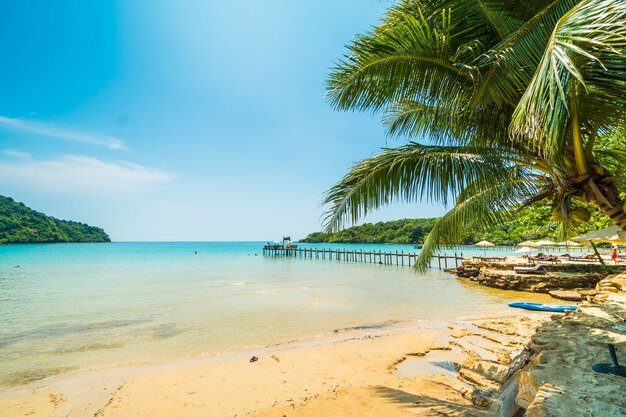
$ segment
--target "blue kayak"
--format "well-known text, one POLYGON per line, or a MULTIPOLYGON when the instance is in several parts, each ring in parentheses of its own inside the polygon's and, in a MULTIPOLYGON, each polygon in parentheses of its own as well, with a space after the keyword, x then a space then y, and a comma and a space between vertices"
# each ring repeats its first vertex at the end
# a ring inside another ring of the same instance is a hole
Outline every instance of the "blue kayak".
POLYGON ((535 303, 524 302, 510 303, 509 306, 512 307, 519 308, 536 311, 559 312, 572 311, 576 310, 576 306, 572 305, 555 305, 535 303))

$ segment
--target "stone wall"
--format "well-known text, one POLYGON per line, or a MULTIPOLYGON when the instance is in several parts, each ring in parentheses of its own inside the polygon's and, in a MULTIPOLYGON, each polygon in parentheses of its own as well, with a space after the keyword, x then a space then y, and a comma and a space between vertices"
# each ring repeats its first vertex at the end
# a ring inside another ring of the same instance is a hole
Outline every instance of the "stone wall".
MULTIPOLYGON (((503 289, 547 293, 559 298, 576 301, 595 294, 594 286, 609 274, 603 265, 596 264, 577 264, 573 263, 553 264, 542 264, 540 270, 532 273, 519 273, 514 270, 515 267, 529 267, 526 263, 488 262, 466 259, 461 267, 448 271, 459 277, 468 279, 481 285, 503 289)), ((626 271, 626 265, 609 266, 612 270, 626 271)))

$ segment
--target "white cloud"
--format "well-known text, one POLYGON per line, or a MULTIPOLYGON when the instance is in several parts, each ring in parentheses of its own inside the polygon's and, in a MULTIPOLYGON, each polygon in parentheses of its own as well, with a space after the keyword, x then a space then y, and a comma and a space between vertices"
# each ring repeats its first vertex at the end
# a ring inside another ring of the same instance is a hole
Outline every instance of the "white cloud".
POLYGON ((89 157, 77 155, 68 155, 58 159, 40 161, 28 159, 12 162, 0 161, 0 185, 26 187, 39 190, 57 192, 85 193, 99 195, 118 195, 137 191, 151 187, 170 183, 176 177, 172 174, 124 161, 118 162, 109 162, 89 157))
POLYGON ((51 137, 64 140, 106 147, 113 150, 123 150, 127 149, 123 141, 115 137, 93 132, 89 132, 72 128, 64 127, 52 124, 35 122, 19 119, 0 116, 0 126, 9 129, 31 133, 42 136, 51 137))
POLYGON ((1 152, 4 153, 2 154, 9 156, 22 159, 31 159, 32 155, 29 153, 17 150, 11 149, 7 149, 1 152))

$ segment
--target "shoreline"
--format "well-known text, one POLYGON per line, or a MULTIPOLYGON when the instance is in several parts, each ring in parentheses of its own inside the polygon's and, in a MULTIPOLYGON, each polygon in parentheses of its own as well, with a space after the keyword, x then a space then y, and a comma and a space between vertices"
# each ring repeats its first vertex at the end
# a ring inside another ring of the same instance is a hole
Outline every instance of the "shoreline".
MULTIPOLYGON (((455 337, 473 337, 477 334, 475 323, 502 321, 497 312, 490 316, 468 317, 452 320, 397 322, 337 330, 328 335, 272 345, 261 348, 213 356, 174 360, 167 359, 159 363, 114 366, 96 370, 70 372, 9 389, 0 394, 0 408, 4 409, 8 416, 53 416, 180 415, 197 415, 187 409, 191 406, 200 415, 263 415, 267 412, 274 416, 278 408, 293 409, 295 405, 319 411, 328 405, 328 397, 340 391, 353 400, 352 395, 365 395, 373 383, 393 389, 409 386, 419 390, 422 395, 436 397, 444 394, 472 409, 472 401, 459 393, 468 385, 453 379, 443 371, 435 377, 404 378, 394 374, 394 369, 408 357, 418 359, 407 368, 419 373, 421 368, 432 366, 429 362, 429 352, 445 352, 455 349, 467 356, 468 346, 455 346, 455 337), (189 397, 203 391, 200 404, 189 397), (253 363, 248 360, 253 355, 260 359, 253 363), (442 383, 449 388, 436 387, 442 383), (312 406, 313 402, 319 403, 317 408, 312 406)), ((516 311, 507 318, 511 323, 533 316, 532 323, 537 322, 543 315, 516 311)), ((399 406, 378 397, 387 414, 399 406)), ((463 362, 468 357, 457 357, 454 364, 463 362)), ((517 348, 523 344, 518 335, 517 348)), ((511 342, 508 336, 503 339, 506 344, 511 342)))

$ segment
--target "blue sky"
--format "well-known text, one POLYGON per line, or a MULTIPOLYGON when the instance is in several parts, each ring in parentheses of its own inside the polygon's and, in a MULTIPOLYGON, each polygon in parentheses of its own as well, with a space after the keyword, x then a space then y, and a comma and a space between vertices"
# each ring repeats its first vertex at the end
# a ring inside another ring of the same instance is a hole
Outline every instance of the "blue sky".
MULTIPOLYGON (((298 238, 320 229, 322 193, 340 179, 354 162, 373 155, 383 146, 401 143, 387 139, 376 115, 334 112, 325 102, 323 82, 333 63, 344 53, 344 47, 354 35, 368 30, 391 3, 372 0, 229 2, 182 0, 91 2, 81 0, 39 1, 5 3, 0 19, 0 31, 5 59, 0 69, 0 192, 47 214, 101 226, 116 240, 274 240, 286 233, 298 238)), ((366 221, 441 215, 442 207, 423 205, 399 205, 373 214, 366 221)))

